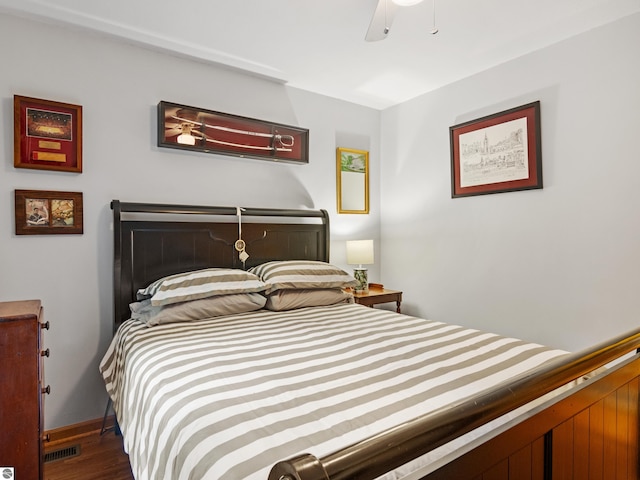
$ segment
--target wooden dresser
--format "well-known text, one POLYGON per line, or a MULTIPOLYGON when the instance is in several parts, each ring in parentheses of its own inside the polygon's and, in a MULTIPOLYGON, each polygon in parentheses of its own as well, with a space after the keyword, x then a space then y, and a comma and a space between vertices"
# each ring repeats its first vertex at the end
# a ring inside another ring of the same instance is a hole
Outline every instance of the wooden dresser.
POLYGON ((49 387, 43 386, 43 357, 48 355, 48 350, 41 350, 41 333, 43 328, 48 328, 48 322, 44 324, 40 300, 27 300, 29 301, 0 302, 0 429, 0 467, 10 467, 14 469, 13 477, 3 477, 24 480, 35 480, 42 479, 43 441, 43 395, 49 392, 49 387))

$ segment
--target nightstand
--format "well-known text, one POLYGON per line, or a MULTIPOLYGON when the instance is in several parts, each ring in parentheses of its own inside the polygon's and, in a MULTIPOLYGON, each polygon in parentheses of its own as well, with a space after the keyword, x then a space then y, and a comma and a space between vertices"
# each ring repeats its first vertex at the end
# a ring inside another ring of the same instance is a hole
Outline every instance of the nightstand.
POLYGON ((377 304, 387 303, 392 302, 396 302, 396 309, 397 313, 401 313, 402 291, 385 289, 382 285, 376 284, 369 284, 369 292, 365 293, 357 293, 352 290, 355 303, 371 307, 377 304))

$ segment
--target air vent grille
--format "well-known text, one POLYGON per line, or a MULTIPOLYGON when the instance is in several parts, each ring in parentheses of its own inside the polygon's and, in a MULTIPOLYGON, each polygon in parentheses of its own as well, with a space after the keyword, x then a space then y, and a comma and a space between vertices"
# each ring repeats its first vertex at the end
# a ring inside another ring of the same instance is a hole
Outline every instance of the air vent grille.
POLYGON ((80 455, 80 445, 75 445, 48 452, 44 456, 44 463, 48 463, 53 462, 80 455))

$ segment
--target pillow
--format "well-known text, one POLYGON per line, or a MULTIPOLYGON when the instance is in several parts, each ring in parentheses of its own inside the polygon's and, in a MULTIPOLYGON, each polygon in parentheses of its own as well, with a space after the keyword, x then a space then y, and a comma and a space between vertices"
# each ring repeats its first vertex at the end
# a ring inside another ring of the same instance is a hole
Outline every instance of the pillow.
POLYGON ((263 308, 267 299, 259 293, 249 293, 247 294, 239 294, 219 295, 201 299, 163 306, 153 306, 150 299, 130 304, 130 308, 132 313, 131 318, 144 322, 149 326, 172 323, 185 322, 226 315, 248 312, 263 308))
POLYGON ((314 306, 324 306, 345 303, 354 303, 353 295, 340 289, 289 289, 287 290, 279 290, 269 295, 266 301, 265 308, 275 311, 281 311, 314 306))
POLYGON ((160 279, 150 284, 147 288, 138 290, 137 295, 138 300, 150 298, 152 306, 160 306, 219 295, 242 293, 253 293, 265 290, 266 286, 256 275, 239 269, 211 268, 172 275, 160 279))
POLYGON ((276 261, 268 262, 252 268, 248 271, 256 274, 266 285, 266 294, 283 289, 316 289, 341 288, 357 285, 356 280, 346 272, 339 268, 325 262, 299 260, 301 261, 276 261))

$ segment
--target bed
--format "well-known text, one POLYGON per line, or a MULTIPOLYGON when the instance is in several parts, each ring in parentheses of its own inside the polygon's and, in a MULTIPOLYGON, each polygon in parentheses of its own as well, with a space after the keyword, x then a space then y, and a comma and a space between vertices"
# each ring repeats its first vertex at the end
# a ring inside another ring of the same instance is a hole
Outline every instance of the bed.
POLYGON ((271 283, 266 265, 304 264, 324 273, 329 264, 329 218, 326 211, 144 204, 114 201, 114 338, 100 365, 136 479, 270 479, 277 480, 400 479, 489 479, 638 478, 638 388, 640 332, 631 332, 576 355, 503 336, 354 304, 336 283, 330 286, 332 301, 317 293, 332 282, 348 282, 333 271, 318 283, 271 283), (140 290, 160 299, 159 279, 183 277, 211 270, 235 275, 226 294, 214 296, 215 302, 234 298, 233 309, 215 304, 216 315, 202 314, 194 321, 175 321, 172 308, 206 301, 198 298, 162 306, 152 323, 139 320, 140 290), (263 290, 254 290, 253 273, 267 285, 263 290), (270 298, 267 304, 248 306, 257 296, 270 298))

